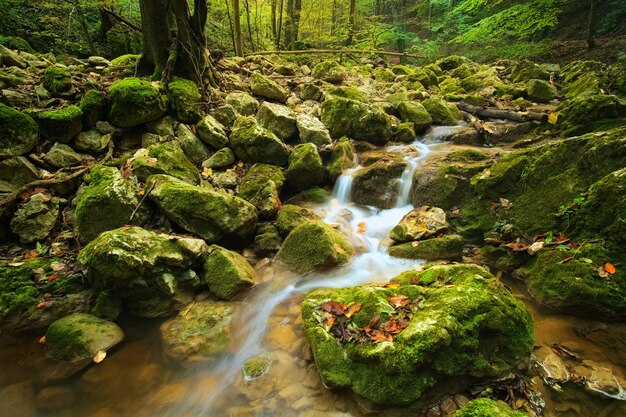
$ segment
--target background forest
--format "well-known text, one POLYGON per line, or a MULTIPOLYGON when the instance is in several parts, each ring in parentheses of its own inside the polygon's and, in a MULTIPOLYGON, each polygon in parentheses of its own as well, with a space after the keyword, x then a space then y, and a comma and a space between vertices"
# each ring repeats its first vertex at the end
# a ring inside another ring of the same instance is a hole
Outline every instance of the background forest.
MULTIPOLYGON (((234 15, 238 14, 244 53, 277 49, 350 48, 365 50, 387 50, 416 53, 429 61, 455 52, 483 62, 499 58, 548 57, 556 61, 561 53, 565 59, 587 47, 587 38, 606 39, 608 43, 625 42, 618 35, 626 34, 626 1, 619 0, 356 0, 215 0, 208 3, 207 34, 212 49, 226 55, 234 55, 236 47, 233 33, 234 15), (239 13, 233 13, 233 7, 239 8, 239 13)), ((135 0, 53 0, 38 2, 23 0, 0 0, 0 42, 11 48, 14 35, 23 38, 37 51, 81 56, 98 55, 112 57, 141 51, 140 2, 135 0)))

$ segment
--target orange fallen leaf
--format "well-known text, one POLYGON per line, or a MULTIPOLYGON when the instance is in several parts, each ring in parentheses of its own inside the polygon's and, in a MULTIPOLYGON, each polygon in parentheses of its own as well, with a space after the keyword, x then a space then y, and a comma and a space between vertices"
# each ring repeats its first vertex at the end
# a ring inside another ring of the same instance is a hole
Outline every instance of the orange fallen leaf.
POLYGON ((49 282, 50 282, 58 278, 59 277, 55 274, 51 275, 47 278, 48 283, 49 282))
POLYGON ((103 351, 101 350, 97 352, 93 359, 93 362, 97 364, 101 363, 106 357, 106 351, 103 351))
POLYGON ((361 222, 357 224, 357 229, 356 233, 359 234, 365 234, 367 227, 367 226, 366 222, 361 222))
POLYGON ((604 266, 605 271, 609 274, 612 275, 616 273, 616 268, 613 264, 609 263, 606 263, 604 266))
POLYGON ((41 337, 38 341, 39 344, 44 345, 46 342, 46 337, 45 335, 41 337))
POLYGON ((345 316, 348 318, 357 313, 361 308, 362 304, 354 304, 350 306, 349 306, 345 312, 345 316))
POLYGON ((392 307, 397 308, 405 308, 409 301, 409 297, 408 297, 404 295, 401 295, 397 296, 389 297, 388 300, 392 307))
POLYGON ((393 337, 391 335, 379 330, 373 330, 369 339, 375 342, 391 342, 393 341, 393 337))

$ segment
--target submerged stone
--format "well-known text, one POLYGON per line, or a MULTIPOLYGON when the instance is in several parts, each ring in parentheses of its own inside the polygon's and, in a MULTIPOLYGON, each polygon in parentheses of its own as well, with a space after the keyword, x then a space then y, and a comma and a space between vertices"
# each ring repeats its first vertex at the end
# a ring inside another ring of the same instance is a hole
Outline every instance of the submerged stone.
POLYGON ((307 295, 302 304, 302 314, 305 333, 311 345, 318 369, 325 385, 340 388, 350 388, 357 394, 375 403, 395 405, 405 405, 426 397, 430 389, 443 385, 461 390, 478 380, 499 378, 528 365, 534 344, 533 318, 520 301, 516 300, 487 270, 475 265, 437 265, 422 271, 408 271, 391 280, 398 285, 392 287, 371 285, 351 288, 315 291, 307 295), (361 308, 348 318, 349 325, 346 338, 337 324, 325 321, 321 305, 330 301, 348 305, 360 304, 361 308), (383 336, 386 328, 393 331, 380 340, 367 336, 366 326, 371 331, 377 329, 383 336), (374 317, 379 317, 373 329, 371 324, 374 317))
POLYGON ((251 238, 257 225, 257 212, 253 205, 242 199, 223 192, 209 189, 204 187, 194 186, 170 176, 164 175, 153 175, 148 181, 149 196, 155 202, 168 218, 186 230, 201 237, 210 243, 225 240, 240 244, 251 238))

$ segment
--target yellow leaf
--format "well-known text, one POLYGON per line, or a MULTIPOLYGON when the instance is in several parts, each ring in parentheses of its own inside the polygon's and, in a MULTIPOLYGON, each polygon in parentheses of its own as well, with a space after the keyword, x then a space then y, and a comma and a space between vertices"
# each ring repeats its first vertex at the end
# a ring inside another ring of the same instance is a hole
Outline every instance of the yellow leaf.
POLYGON ((41 337, 38 342, 39 344, 44 345, 46 342, 46 337, 45 335, 41 337))
POLYGON ((106 351, 103 351, 101 350, 97 352, 93 359, 93 362, 97 364, 101 363, 106 357, 106 351))
POLYGON ((556 125, 560 112, 553 112, 549 114, 548 118, 548 122, 553 125, 556 125))

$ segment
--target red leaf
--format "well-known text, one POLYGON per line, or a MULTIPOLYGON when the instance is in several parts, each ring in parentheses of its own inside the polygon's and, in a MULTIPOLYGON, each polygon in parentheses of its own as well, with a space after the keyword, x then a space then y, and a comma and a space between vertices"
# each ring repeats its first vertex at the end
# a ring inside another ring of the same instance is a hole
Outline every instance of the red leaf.
POLYGON ((341 304, 335 301, 328 301, 321 304, 320 308, 324 311, 329 312, 335 315, 340 316, 344 315, 344 310, 341 304))

